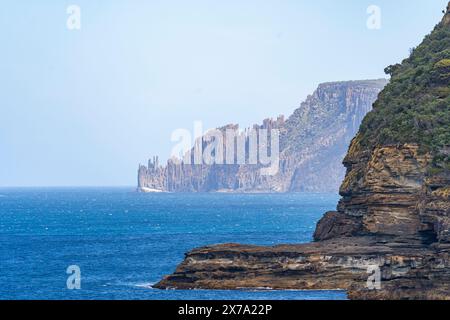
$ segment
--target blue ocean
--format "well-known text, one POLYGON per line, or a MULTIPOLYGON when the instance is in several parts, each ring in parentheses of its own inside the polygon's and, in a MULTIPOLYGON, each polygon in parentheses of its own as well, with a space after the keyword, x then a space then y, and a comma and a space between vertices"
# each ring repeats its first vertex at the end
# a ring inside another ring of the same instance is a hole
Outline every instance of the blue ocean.
POLYGON ((256 291, 168 290, 151 289, 151 285, 172 272, 183 259, 184 253, 195 247, 228 242, 262 245, 274 245, 286 243, 300 243, 310 241, 317 221, 327 211, 335 208, 339 196, 332 194, 141 194, 130 188, 9 188, 0 190, 0 299, 161 299, 166 300, 189 299, 274 299, 298 300, 311 299, 347 299, 344 291, 256 291), (73 264, 80 267, 81 281, 79 290, 68 290, 66 284, 68 276, 66 269, 73 264))

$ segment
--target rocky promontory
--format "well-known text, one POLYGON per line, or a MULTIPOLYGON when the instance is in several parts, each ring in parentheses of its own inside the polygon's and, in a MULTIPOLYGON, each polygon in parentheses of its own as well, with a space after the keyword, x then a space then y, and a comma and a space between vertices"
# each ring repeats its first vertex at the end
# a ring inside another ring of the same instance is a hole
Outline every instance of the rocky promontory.
POLYGON ((400 64, 389 66, 385 71, 391 75, 391 81, 380 94, 372 110, 365 118, 344 159, 347 172, 340 189, 341 198, 336 211, 326 213, 317 226, 314 236, 315 242, 308 244, 263 247, 228 244, 201 248, 190 251, 174 273, 156 284, 155 288, 199 288, 222 289, 253 288, 296 289, 345 289, 351 299, 450 299, 450 68, 450 3, 444 17, 431 34, 400 64), (373 276, 378 276, 378 282, 371 282, 373 276))
MULTIPOLYGON (((164 166, 159 164, 157 156, 149 161, 147 166, 140 165, 138 172, 138 191, 155 190, 174 192, 331 192, 337 192, 340 182, 344 178, 345 171, 341 164, 347 150, 348 145, 356 133, 363 118, 370 110, 379 93, 388 82, 383 79, 373 80, 332 82, 320 84, 315 92, 306 99, 287 120, 282 115, 276 119, 265 119, 262 124, 253 126, 253 130, 279 130, 279 169, 276 174, 268 176, 260 174, 261 166, 256 164, 198 164, 182 162, 171 159, 164 166)), ((239 125, 231 124, 217 129, 223 132, 227 130, 239 131, 239 125)), ((248 128, 244 133, 248 150, 248 128)), ((204 137, 200 143, 205 146, 209 144, 204 137)), ((224 153, 228 147, 224 144, 224 153)))

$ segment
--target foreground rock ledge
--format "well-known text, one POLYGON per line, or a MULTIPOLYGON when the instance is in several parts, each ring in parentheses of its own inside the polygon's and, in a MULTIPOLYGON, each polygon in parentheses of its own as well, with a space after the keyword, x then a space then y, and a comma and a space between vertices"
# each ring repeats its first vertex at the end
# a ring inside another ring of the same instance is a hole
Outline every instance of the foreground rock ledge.
POLYGON ((412 239, 392 239, 385 237, 369 237, 343 238, 301 245, 284 245, 272 247, 265 247, 228 244, 199 248, 187 253, 184 262, 179 265, 174 274, 166 277, 153 287, 161 289, 242 289, 251 288, 317 290, 329 290, 342 289, 347 291, 350 299, 447 299, 450 287, 449 251, 450 245, 435 245, 425 248, 422 242, 412 239), (367 289, 368 266, 379 266, 381 271, 381 290, 371 290, 367 289))
POLYGON ((450 175, 427 176, 426 171, 430 158, 429 154, 419 154, 417 145, 389 146, 378 147, 369 153, 358 149, 356 137, 344 162, 348 171, 340 192, 343 197, 338 206, 338 211, 329 212, 318 222, 314 235, 316 242, 308 244, 264 247, 229 244, 199 248, 189 252, 174 273, 156 284, 154 288, 199 289, 234 289, 257 288, 312 290, 329 290, 342 289, 347 291, 350 299, 450 299, 450 270, 449 266, 450 234, 450 201, 449 197, 450 175), (369 267, 378 267, 381 274, 381 290, 368 290, 367 285, 369 267))

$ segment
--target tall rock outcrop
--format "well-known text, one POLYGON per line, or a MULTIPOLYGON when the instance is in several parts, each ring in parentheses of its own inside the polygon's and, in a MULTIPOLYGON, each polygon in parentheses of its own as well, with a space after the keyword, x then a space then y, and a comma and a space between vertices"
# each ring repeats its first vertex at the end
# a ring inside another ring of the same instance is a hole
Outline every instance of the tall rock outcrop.
POLYGON ((402 64, 387 67, 386 72, 391 74, 391 81, 380 94, 371 112, 364 119, 358 133, 351 144, 344 162, 347 172, 340 189, 341 198, 336 211, 327 213, 318 223, 312 244, 261 247, 237 245, 223 245, 196 249, 187 254, 185 261, 178 267, 174 274, 163 279, 156 287, 195 288, 208 288, 269 287, 279 289, 346 289, 351 299, 450 299, 450 67, 450 3, 443 19, 402 64))
POLYGON ((326 233, 322 225, 328 225, 328 215, 323 218, 316 233, 316 239, 320 240, 341 235, 385 234, 399 236, 419 237, 428 242, 447 242, 444 230, 448 229, 447 218, 449 211, 448 195, 450 176, 450 27, 447 12, 442 21, 431 34, 426 37, 421 45, 414 49, 410 57, 399 64, 386 68, 386 72, 391 74, 391 81, 382 92, 374 105, 374 110, 365 118, 357 135, 352 141, 347 155, 344 160, 347 173, 340 189, 341 199, 338 206, 338 215, 330 213, 332 221, 345 220, 345 230, 341 230, 336 225, 326 233), (355 223, 348 223, 349 219, 355 223))
MULTIPOLYGON (((386 85, 387 80, 375 80, 322 83, 315 92, 285 121, 281 115, 277 120, 265 119, 262 125, 255 125, 253 129, 280 130, 280 143, 279 169, 275 175, 260 175, 261 166, 253 164, 217 164, 209 165, 181 163, 172 159, 163 167, 150 162, 148 167, 140 166, 138 173, 138 190, 155 189, 173 192, 205 192, 220 191, 243 192, 268 192, 337 191, 345 173, 341 165, 349 143, 356 133, 363 118, 371 110, 372 105, 381 89, 386 85)), ((228 125, 218 129, 224 133, 227 129, 238 131, 238 125, 228 125)), ((208 145, 203 140, 201 144, 208 145)), ((248 136, 246 138, 248 150, 248 136)))

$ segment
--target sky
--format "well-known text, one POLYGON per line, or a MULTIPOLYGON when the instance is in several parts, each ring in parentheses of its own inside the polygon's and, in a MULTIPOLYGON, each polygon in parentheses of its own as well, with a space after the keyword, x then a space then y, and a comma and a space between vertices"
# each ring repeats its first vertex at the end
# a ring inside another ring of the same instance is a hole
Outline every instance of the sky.
POLYGON ((175 143, 171 141, 171 133, 180 127, 193 131, 194 121, 202 121, 204 130, 235 122, 244 127, 281 114, 290 115, 309 94, 322 82, 379 78, 384 77, 383 68, 407 58, 410 48, 417 46, 440 20, 448 0, 308 0, 226 0, 155 1, 151 0, 80 0, 62 1, 2 0, 0 17, 0 186, 135 186, 137 166, 155 154, 166 160, 175 143), (381 15, 379 29, 368 28, 367 21, 372 14, 366 11, 370 5, 379 6, 381 15), (66 12, 70 4, 80 8, 80 29, 73 29, 73 12, 66 12))

